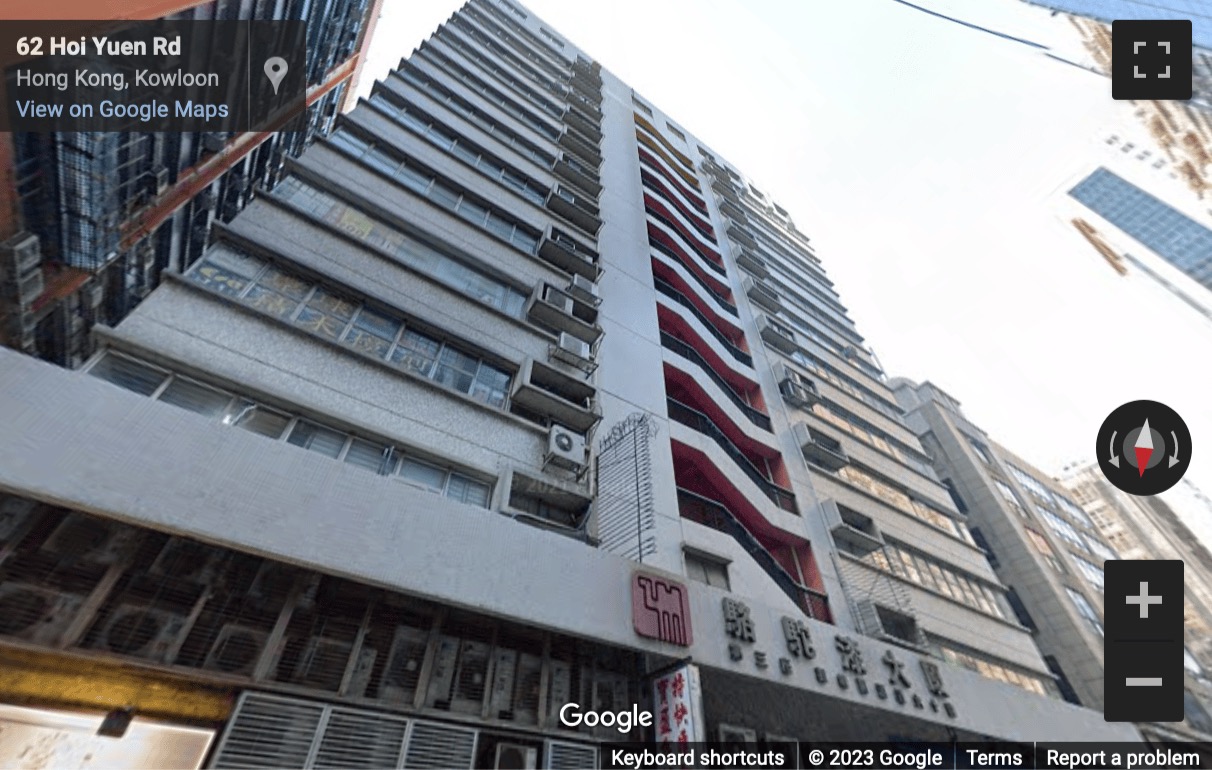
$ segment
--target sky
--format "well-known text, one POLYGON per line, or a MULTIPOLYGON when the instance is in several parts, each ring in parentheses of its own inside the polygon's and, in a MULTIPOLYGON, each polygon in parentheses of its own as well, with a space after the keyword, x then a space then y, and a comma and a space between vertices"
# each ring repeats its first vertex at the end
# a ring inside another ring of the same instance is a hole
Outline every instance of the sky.
MULTIPOLYGON (((808 235, 849 312, 889 375, 932 381, 961 402, 966 416, 998 442, 1052 474, 1068 463, 1093 461, 1096 431, 1107 414, 1124 402, 1145 398, 1164 402, 1184 416, 1196 446, 1186 478, 1212 494, 1212 453, 1200 453, 1201 439, 1212 436, 1212 400, 1207 396, 1212 324, 1145 278, 1118 276, 1058 215, 1057 197, 1099 164, 1108 127, 1132 123, 1130 108, 1111 99, 1109 79, 1043 56, 1038 49, 935 18, 896 0, 610 0, 532 0, 524 5, 734 167, 791 213, 799 230, 808 235)), ((386 0, 360 84, 362 94, 459 8, 458 0, 386 0)), ((914 2, 1048 45, 1074 44, 1068 30, 1039 9, 1014 0, 918 0, 914 2)), ((1165 496, 1212 545, 1212 512, 1170 493, 1165 496)))

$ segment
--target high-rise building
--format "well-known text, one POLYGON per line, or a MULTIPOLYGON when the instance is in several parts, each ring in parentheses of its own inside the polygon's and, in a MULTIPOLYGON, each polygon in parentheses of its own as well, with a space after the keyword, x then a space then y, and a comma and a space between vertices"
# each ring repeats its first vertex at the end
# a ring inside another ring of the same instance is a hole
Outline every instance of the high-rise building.
POLYGON ((1142 559, 1179 560, 1184 562, 1186 636, 1188 652, 1188 668, 1198 675, 1212 676, 1212 555, 1169 505, 1157 497, 1137 497, 1118 490, 1107 481, 1096 463, 1066 468, 1061 480, 1122 559, 1142 559))
MULTIPOLYGON (((251 3, 234 0, 178 0, 120 4, 123 19, 224 20, 293 19, 307 21, 307 94, 303 130, 283 132, 49 132, 0 134, 0 261, 0 343, 65 366, 78 366, 94 350, 90 330, 95 324, 115 325, 158 284, 163 271, 187 269, 205 249, 213 223, 228 222, 261 188, 275 185, 285 163, 327 130, 344 105, 352 102, 353 84, 382 0, 291 0, 274 3, 251 3)), ((44 6, 28 3, 28 9, 5 8, 4 18, 27 14, 29 18, 79 17, 78 5, 44 6)), ((297 116, 286 115, 276 127, 297 116)))
MULTIPOLYGON (((1124 557, 1112 548, 1093 518, 1060 483, 995 442, 965 417, 957 400, 935 385, 898 378, 892 382, 898 399, 939 474, 966 513, 971 532, 1006 587, 1019 622, 1030 629, 1066 700, 1100 710, 1104 708, 1103 619, 1104 562, 1124 557)), ((1187 677, 1186 718, 1182 723, 1149 723, 1139 726, 1146 737, 1157 741, 1203 739, 1212 731, 1207 684, 1191 673, 1187 677)))
POLYGON ((1057 680, 910 428, 808 239, 780 206, 722 158, 539 19, 506 0, 471 0, 286 170, 282 180, 219 230, 197 263, 175 271, 118 326, 97 326, 99 350, 76 372, 0 350, 0 460, 0 671, 0 703, 15 704, 28 741, 57 731, 67 709, 136 718, 127 735, 164 742, 166 725, 189 725, 173 736, 216 768, 243 764, 381 766, 427 762, 432 766, 594 767, 596 743, 628 731, 561 721, 570 711, 652 711, 656 722, 629 735, 660 740, 893 739, 1135 740, 1138 731, 1063 701, 1057 680))
POLYGON ((1107 169, 1100 167, 1070 190, 1069 195, 1099 217, 1206 288, 1212 290, 1212 229, 1164 202, 1107 169))

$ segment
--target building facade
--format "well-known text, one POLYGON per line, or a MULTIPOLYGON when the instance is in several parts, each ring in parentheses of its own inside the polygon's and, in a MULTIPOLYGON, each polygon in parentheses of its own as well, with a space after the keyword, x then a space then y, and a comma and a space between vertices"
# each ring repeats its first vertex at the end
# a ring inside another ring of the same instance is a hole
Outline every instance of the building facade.
MULTIPOLYGON (((271 126, 255 132, 22 132, 0 135, 0 168, 9 169, 0 183, 0 343, 64 366, 77 367, 93 352, 90 330, 94 324, 115 325, 158 285, 163 270, 181 271, 194 263, 206 247, 212 224, 227 222, 263 188, 276 184, 286 158, 296 156, 319 135, 327 133, 340 109, 352 100, 355 78, 382 0, 289 0, 255 4, 233 0, 181 0, 167 2, 137 2, 123 5, 122 18, 209 21, 293 19, 308 22, 306 112, 297 131, 273 132, 271 126)), ((80 11, 66 6, 57 12, 73 19, 80 11)), ((55 10, 38 7, 33 18, 45 18, 55 10)))
MULTIPOLYGON (((1019 621, 1031 629, 1047 664, 1057 677, 1064 699, 1098 710, 1104 709, 1103 666, 1104 561, 1127 557, 1112 548, 1093 514, 1081 505, 1076 494, 994 441, 964 416, 957 400, 933 384, 896 379, 896 394, 924 447, 933 458, 935 468, 967 514, 969 527, 1007 589, 1019 621)), ((1153 741, 1190 740, 1212 731, 1206 705, 1207 687, 1193 678, 1188 679, 1187 718, 1182 724, 1145 724, 1140 730, 1153 741)))
POLYGON ((1069 195, 1097 216, 1206 288, 1212 290, 1212 229, 1107 169, 1100 167, 1071 189, 1069 195))
POLYGON ((471 0, 304 154, 286 163, 280 182, 221 227, 196 263, 174 271, 120 324, 94 328, 98 351, 76 372, 0 350, 0 467, 0 619, 0 703, 21 712, 30 740, 67 731, 65 711, 91 711, 102 734, 122 733, 135 751, 178 751, 210 765, 487 766, 593 767, 602 739, 702 740, 1139 739, 1136 730, 1064 701, 1056 678, 902 413, 809 242, 784 209, 686 131, 536 17, 507 0, 471 0), (658 716, 651 729, 572 726, 559 717, 567 705, 602 711, 649 710, 658 716))
POLYGON ((1173 509, 1158 497, 1142 498, 1126 494, 1110 485, 1095 464, 1066 468, 1061 480, 1077 503, 1083 507, 1112 547, 1124 559, 1180 560, 1184 562, 1184 579, 1187 592, 1185 611, 1189 671, 1207 677, 1212 670, 1212 556, 1196 536, 1179 518, 1173 509))

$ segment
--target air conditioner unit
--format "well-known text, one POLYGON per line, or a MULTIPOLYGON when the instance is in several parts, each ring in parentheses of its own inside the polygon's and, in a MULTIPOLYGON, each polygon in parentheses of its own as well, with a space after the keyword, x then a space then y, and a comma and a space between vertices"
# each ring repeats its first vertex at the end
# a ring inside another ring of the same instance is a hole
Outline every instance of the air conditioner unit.
POLYGON ((853 345, 846 345, 841 352, 846 359, 854 359, 858 357, 859 351, 857 347, 853 345))
POLYGON ((882 534, 872 518, 838 505, 834 500, 825 500, 820 503, 825 515, 827 525, 831 532, 835 541, 847 543, 849 551, 858 555, 865 555, 882 549, 884 545, 882 534))
POLYGON ((537 748, 523 745, 522 744, 504 743, 497 743, 493 768, 528 769, 537 768, 537 748))
POLYGON ((103 648, 118 653, 153 660, 161 660, 178 639, 187 624, 187 619, 185 615, 139 605, 128 605, 117 607, 108 618, 100 637, 100 643, 103 648))
POLYGON ((780 312, 782 308, 781 299, 777 292, 770 288, 760 281, 748 276, 743 282, 743 288, 754 304, 771 312, 780 312))
POLYGON ((518 659, 517 672, 515 676, 515 692, 511 707, 513 720, 523 724, 537 724, 538 712, 541 690, 542 674, 542 661, 539 656, 521 652, 518 659))
POLYGON ((581 275, 578 274, 573 276, 570 284, 568 288, 568 293, 578 300, 596 306, 601 303, 601 299, 598 284, 581 275))
POLYGON ((330 691, 336 691, 340 686, 353 649, 353 643, 349 642, 321 637, 315 637, 308 640, 294 668, 292 681, 330 691))
POLYGON ((493 653, 492 680, 489 696, 489 715, 495 718, 508 720, 513 718, 513 704, 516 682, 519 653, 515 650, 504 647, 497 647, 493 653))
POLYGON ((454 680, 454 685, 450 700, 450 711, 478 715, 481 713, 484 696, 488 686, 487 679, 491 647, 488 643, 464 640, 460 644, 457 667, 454 680))
POLYGON ((230 623, 221 629, 205 660, 203 669, 241 675, 251 675, 269 638, 269 631, 230 623))
POLYGON ((158 555, 149 570, 151 574, 160 575, 207 585, 213 581, 217 573, 217 564, 221 551, 213 547, 196 541, 174 537, 167 542, 158 555))
POLYGON ((829 470, 837 470, 849 464, 849 459, 841 444, 838 440, 803 423, 799 423, 794 426, 793 432, 804 456, 816 464, 829 470))
POLYGON ((55 554, 67 561, 85 561, 97 564, 112 564, 123 558, 138 538, 138 530, 121 524, 78 513, 71 513, 55 530, 43 545, 42 550, 55 554))
POLYGON ((25 275, 36 269, 41 262, 40 241, 36 235, 26 232, 21 232, 0 244, 0 274, 12 279, 25 275))
POLYGON ((380 697, 386 700, 410 704, 416 692, 428 644, 428 633, 418 628, 402 626, 396 629, 391 648, 380 687, 380 697))
MULTIPOLYGON (((571 695, 572 673, 570 664, 564 661, 552 660, 550 664, 550 696, 547 702, 551 704, 563 704, 570 701, 571 695)), ((553 714, 559 706, 555 706, 551 709, 553 714)))
POLYGON ((30 641, 45 644, 54 644, 75 618, 86 598, 82 596, 63 593, 52 589, 20 583, 13 582, 0 585, 0 636, 11 636, 30 641))
POLYGON ((585 468, 587 463, 585 437, 559 425, 552 425, 549 431, 546 462, 561 467, 579 472, 585 468))
POLYGON ((780 391, 786 401, 794 406, 807 409, 821 400, 816 383, 811 379, 801 374, 789 366, 783 366, 779 386, 780 391))
POLYGON ((456 667, 459 651, 460 639, 446 635, 440 635, 433 659, 432 671, 427 690, 426 705, 430 707, 449 710, 451 694, 453 687, 456 667))
POLYGON ((869 599, 861 599, 856 601, 857 618, 860 629, 865 635, 902 645, 909 645, 916 648, 923 646, 924 638, 916 617, 903 611, 893 609, 880 605, 869 599))
POLYGON ((542 297, 545 303, 560 310, 565 313, 571 315, 573 312, 573 297, 569 294, 551 285, 545 285, 542 297))
POLYGON ((566 332, 561 332, 558 339, 558 343, 552 348, 551 358, 582 369, 592 361, 592 348, 588 342, 566 332))
POLYGON ((763 315, 758 318, 759 333, 764 342, 775 349, 788 354, 795 352, 798 348, 795 337, 794 332, 775 321, 768 316, 763 315))
MULTIPOLYGON (((299 574, 299 569, 288 565, 269 561, 263 563, 249 590, 249 597, 261 603, 282 602, 289 595, 299 574)), ((313 601, 319 575, 311 576, 310 583, 301 593, 296 606, 309 606, 313 601)))

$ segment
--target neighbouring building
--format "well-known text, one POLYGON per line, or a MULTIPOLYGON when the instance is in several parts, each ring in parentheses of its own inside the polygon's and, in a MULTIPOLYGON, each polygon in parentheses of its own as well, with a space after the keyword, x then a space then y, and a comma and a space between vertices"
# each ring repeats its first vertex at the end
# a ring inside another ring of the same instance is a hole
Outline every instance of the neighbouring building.
POLYGON ((1139 740, 1137 729, 1064 701, 1064 688, 910 426, 806 236, 765 192, 540 19, 508 0, 471 0, 297 159, 287 160, 280 182, 219 228, 194 264, 164 271, 162 284, 119 324, 95 326, 96 352, 76 371, 5 350, 0 359, 0 724, 22 723, 22 739, 142 753, 149 765, 173 754, 210 765, 596 767, 598 742, 627 734, 559 721, 562 708, 653 711, 656 724, 628 735, 643 740, 1139 740), (91 731, 122 739, 94 747, 91 731))
MULTIPOLYGON (((92 326, 117 324, 159 283, 164 270, 179 271, 190 267, 206 248, 213 224, 229 222, 262 188, 273 188, 286 162, 328 130, 344 105, 352 102, 355 82, 382 0, 288 0, 250 3, 237 0, 137 0, 121 4, 124 19, 225 20, 297 19, 308 23, 305 130, 281 132, 25 132, 0 134, 0 238, 0 343, 64 366, 77 367, 93 352, 92 326)), ((56 16, 54 8, 29 4, 29 18, 43 19, 56 16)), ((65 8, 57 13, 72 18, 79 12, 65 8)), ((10 64, 7 51, 0 59, 0 67, 10 64)))
MULTIPOLYGON (((1031 630, 1066 699, 1100 711, 1104 707, 1103 668, 1103 613, 1104 561, 1121 558, 1093 518, 1062 484, 1000 445, 964 416, 958 401, 934 384, 899 378, 893 381, 897 397, 942 480, 956 496, 956 505, 965 511, 971 532, 1006 587, 1019 622, 1031 630)), ((1209 692, 1205 684, 1192 674, 1187 679, 1186 720, 1181 723, 1151 723, 1139 725, 1144 736, 1157 742, 1203 739, 1212 731, 1212 719, 1208 716, 1209 692)))
POLYGON ((1118 490, 1107 481, 1095 463, 1065 468, 1061 481, 1084 509, 1111 546, 1123 559, 1151 559, 1180 560, 1184 562, 1184 579, 1187 592, 1185 612, 1189 670, 1198 675, 1212 676, 1212 554, 1166 502, 1157 497, 1137 497, 1118 490))

